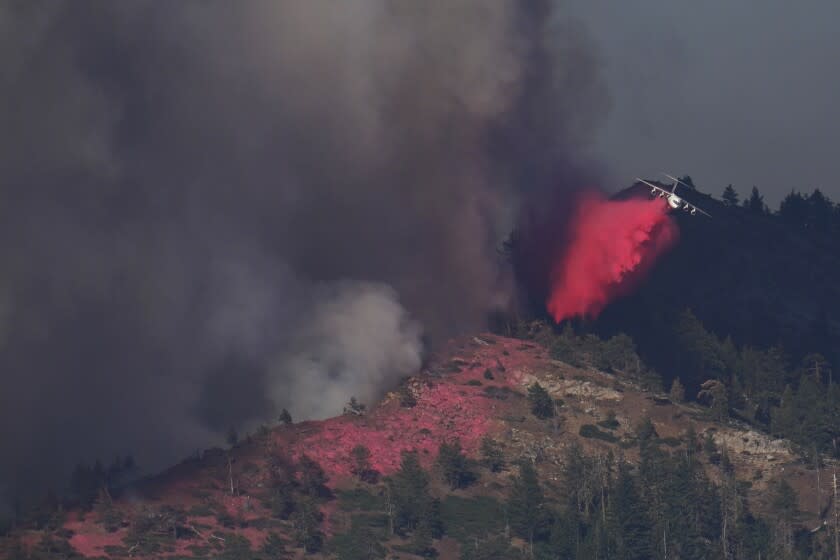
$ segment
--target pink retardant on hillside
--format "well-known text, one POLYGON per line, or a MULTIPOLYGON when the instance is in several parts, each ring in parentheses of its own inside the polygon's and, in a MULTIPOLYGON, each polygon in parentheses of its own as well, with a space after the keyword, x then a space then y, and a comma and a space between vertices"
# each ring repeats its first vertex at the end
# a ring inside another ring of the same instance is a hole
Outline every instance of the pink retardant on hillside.
MULTIPOLYGON (((327 485, 334 489, 351 477, 350 452, 359 443, 371 449, 371 465, 383 475, 393 474, 399 467, 402 451, 416 449, 424 466, 430 467, 436 458, 440 443, 458 438, 468 456, 477 457, 482 436, 497 434, 497 419, 508 414, 510 402, 489 398, 483 391, 489 386, 514 388, 521 393, 523 376, 539 367, 545 352, 543 348, 517 340, 483 335, 452 342, 432 364, 428 371, 407 382, 418 403, 412 408, 401 407, 398 396, 390 396, 362 417, 346 416, 276 428, 272 435, 278 446, 297 459, 305 453, 320 464, 329 478, 327 485), (488 368, 493 375, 492 381, 483 377, 488 368)), ((265 445, 261 443, 234 449, 235 465, 253 464, 260 469, 247 478, 238 470, 243 492, 235 496, 230 495, 223 456, 186 461, 167 470, 134 491, 131 498, 118 498, 115 503, 127 520, 140 508, 170 505, 186 510, 209 499, 224 506, 228 514, 240 521, 271 517, 261 502, 266 475, 265 445)), ((92 512, 78 522, 78 512, 69 512, 65 527, 75 532, 69 542, 81 555, 102 558, 108 545, 127 547, 125 527, 113 533, 106 532, 92 512)), ((216 516, 189 515, 187 523, 201 528, 203 536, 177 540, 173 549, 153 557, 192 556, 189 545, 213 545, 210 534, 234 533, 246 537, 254 549, 261 547, 271 530, 251 527, 223 528, 216 516)), ((330 521, 337 506, 336 500, 322 504, 325 521, 322 528, 330 536, 333 531, 330 521)), ((148 557, 132 556, 138 560, 148 557)))
MULTIPOLYGON (((104 548, 107 546, 119 546, 123 544, 122 540, 127 531, 124 529, 111 533, 107 532, 103 527, 95 525, 86 519, 81 521, 75 519, 65 523, 64 528, 74 531, 74 535, 69 539, 70 545, 74 548, 82 555, 88 557, 95 557, 105 555, 104 548)), ((87 517, 93 516, 89 513, 87 517)))
POLYGON ((488 398, 483 393, 484 386, 516 384, 516 379, 512 378, 526 360, 502 355, 504 344, 494 344, 472 349, 464 358, 465 365, 460 373, 446 375, 443 379, 413 382, 417 403, 413 408, 401 408, 397 397, 385 403, 364 417, 344 416, 302 426, 302 432, 312 429, 312 433, 303 435, 292 445, 291 453, 297 458, 304 453, 319 463, 331 479, 330 484, 351 476, 350 452, 357 445, 365 445, 371 452, 371 466, 385 476, 399 469, 402 451, 418 450, 421 463, 428 467, 436 458, 441 442, 459 439, 464 452, 471 456, 477 456, 481 439, 493 430, 493 420, 506 405, 501 401, 488 398), (494 381, 483 379, 483 372, 489 368, 494 370, 494 381), (484 382, 480 386, 466 385, 472 379, 484 382), (500 364, 504 370, 514 369, 505 373, 497 370, 500 364))
POLYGON ((350 452, 357 445, 365 445, 371 452, 371 465, 382 474, 390 474, 399 468, 401 452, 415 449, 420 452, 421 461, 427 463, 433 460, 442 441, 458 438, 465 452, 472 455, 477 451, 480 440, 488 431, 490 424, 491 401, 478 395, 477 387, 445 384, 423 389, 414 408, 397 408, 392 406, 387 410, 375 411, 369 418, 341 417, 325 421, 319 432, 303 438, 295 447, 295 456, 305 453, 318 462, 331 477, 343 478, 351 476, 350 452))
POLYGON ((557 323, 567 318, 576 317, 592 318, 598 315, 610 301, 628 292, 646 274, 657 258, 676 243, 678 236, 677 224, 668 216, 668 204, 661 198, 652 199, 608 200, 599 192, 588 191, 579 196, 575 213, 569 225, 569 243, 564 254, 555 264, 552 271, 551 290, 547 303, 548 310, 557 323))

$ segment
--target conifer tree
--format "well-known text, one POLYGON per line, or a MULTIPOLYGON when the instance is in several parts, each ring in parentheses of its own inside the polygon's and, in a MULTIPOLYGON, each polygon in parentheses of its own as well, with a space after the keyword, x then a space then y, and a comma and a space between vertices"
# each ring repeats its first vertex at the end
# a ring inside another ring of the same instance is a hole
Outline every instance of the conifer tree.
POLYGON ((461 560, 504 560, 512 558, 517 558, 517 551, 510 546, 509 540, 503 535, 497 535, 482 539, 475 538, 474 543, 462 545, 461 550, 461 560))
POLYGON ((538 418, 543 419, 554 417, 554 404, 548 392, 537 382, 528 387, 528 399, 531 404, 532 413, 538 418))
POLYGON ((724 203, 728 206, 738 206, 739 201, 739 197, 737 192, 730 183, 724 190, 722 196, 724 203))
POLYGON ((326 485, 328 478, 320 464, 303 453, 299 462, 299 466, 301 475, 301 490, 306 494, 313 497, 317 497, 329 494, 326 485))
POLYGON ((754 213, 763 215, 767 213, 767 207, 761 194, 756 186, 753 186, 749 198, 744 200, 743 206, 754 213))
POLYGON ((797 415, 795 395, 791 386, 787 384, 781 398, 780 407, 773 410, 771 424, 773 433, 780 436, 791 437, 795 435, 797 424, 797 415))
POLYGON ((676 403, 681 403, 685 401, 685 388, 680 381, 678 377, 675 377, 672 383, 671 388, 669 394, 671 400, 676 403))
POLYGON ((543 491, 539 483, 536 470, 530 462, 524 460, 520 465, 518 476, 514 478, 512 487, 508 502, 508 515, 511 528, 514 533, 524 539, 532 546, 536 538, 544 528, 548 519, 543 491))
POLYGON ((469 484, 475 477, 474 473, 470 470, 470 462, 462 451, 460 440, 456 439, 452 442, 445 442, 441 443, 437 460, 437 464, 440 469, 444 479, 452 489, 460 488, 469 484))
POLYGON ((652 542, 653 538, 651 523, 628 464, 621 462, 618 468, 618 475, 612 500, 612 509, 611 514, 615 544, 616 557, 631 560, 647 560, 653 557, 652 542))
POLYGON ((393 508, 393 524, 395 532, 402 533, 406 531, 410 532, 414 530, 420 525, 421 521, 432 527, 439 523, 439 519, 434 519, 436 513, 432 504, 433 500, 428 490, 429 482, 429 476, 421 466, 416 452, 403 452, 400 469, 388 479, 388 487, 393 508))
POLYGON ((324 536, 320 529, 320 524, 322 520, 323 516, 319 509, 317 504, 312 498, 304 497, 299 501, 293 518, 296 542, 300 546, 308 553, 317 552, 323 546, 324 536))
POLYGON ((379 473, 371 467, 371 451, 365 446, 359 443, 351 451, 351 472, 363 482, 374 483, 377 481, 379 473))
POLYGON ((793 554, 793 526, 798 510, 796 492, 785 479, 780 479, 775 485, 772 492, 772 500, 773 512, 776 523, 775 543, 776 554, 781 558, 791 558, 793 554))
POLYGON ((286 408, 283 408, 280 414, 279 419, 280 422, 285 425, 289 425, 293 423, 292 416, 286 408))

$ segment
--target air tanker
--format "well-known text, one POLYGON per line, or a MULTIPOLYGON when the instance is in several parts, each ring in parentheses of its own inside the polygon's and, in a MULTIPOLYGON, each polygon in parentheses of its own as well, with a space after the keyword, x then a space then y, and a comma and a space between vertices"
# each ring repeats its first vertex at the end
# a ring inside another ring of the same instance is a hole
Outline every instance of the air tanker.
POLYGON ((651 196, 658 196, 661 198, 667 197, 667 202, 672 209, 676 210, 681 208, 693 215, 699 212, 711 218, 711 215, 699 208, 687 202, 676 194, 676 187, 681 184, 690 188, 687 184, 678 179, 667 174, 662 174, 674 182, 670 191, 664 189, 640 178, 635 179, 651 188, 651 196))

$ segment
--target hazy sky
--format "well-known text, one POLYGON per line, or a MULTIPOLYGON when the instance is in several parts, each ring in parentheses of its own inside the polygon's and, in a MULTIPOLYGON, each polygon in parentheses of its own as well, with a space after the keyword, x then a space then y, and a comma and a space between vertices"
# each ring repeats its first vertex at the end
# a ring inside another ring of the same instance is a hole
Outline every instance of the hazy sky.
POLYGON ((602 72, 609 86, 612 108, 596 140, 595 152, 603 159, 611 174, 610 190, 625 186, 637 175, 652 177, 661 171, 691 175, 699 189, 718 195, 729 182, 743 195, 756 184, 772 207, 792 188, 809 191, 818 186, 834 200, 840 202, 840 184, 835 180, 840 170, 840 113, 837 108, 840 91, 840 73, 837 69, 840 50, 836 33, 840 2, 823 0, 800 3, 778 0, 679 2, 640 0, 632 2, 592 2, 588 0, 569 0, 568 8, 583 21, 602 60, 602 72))

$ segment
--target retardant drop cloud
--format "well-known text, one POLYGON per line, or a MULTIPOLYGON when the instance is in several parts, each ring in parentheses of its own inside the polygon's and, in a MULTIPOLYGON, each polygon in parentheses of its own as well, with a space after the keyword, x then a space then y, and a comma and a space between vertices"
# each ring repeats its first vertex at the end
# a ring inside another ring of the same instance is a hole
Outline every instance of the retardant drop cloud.
POLYGON ((662 198, 647 199, 609 200, 596 191, 583 191, 575 199, 573 217, 567 222, 566 245, 552 263, 550 292, 547 303, 547 309, 557 323, 572 317, 594 318, 614 299, 628 293, 641 281, 659 257, 674 246, 679 236, 678 226, 669 213, 668 203, 662 198))
POLYGON ((0 456, 0 486, 7 498, 60 485, 75 463, 131 452, 147 473, 221 440, 229 427, 245 428, 270 419, 285 406, 299 419, 336 414, 351 395, 370 400, 419 367, 423 343, 482 326, 488 311, 507 305, 512 289, 495 250, 522 208, 586 175, 581 154, 606 101, 586 35, 552 2, 460 0, 446 3, 312 0, 306 2, 142 1, 111 3, 40 1, 0 4, 0 456))

